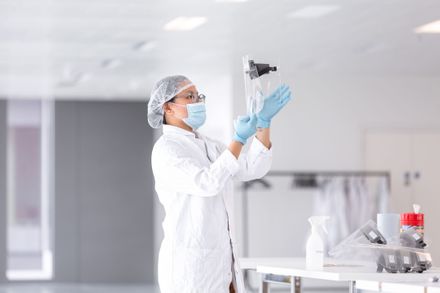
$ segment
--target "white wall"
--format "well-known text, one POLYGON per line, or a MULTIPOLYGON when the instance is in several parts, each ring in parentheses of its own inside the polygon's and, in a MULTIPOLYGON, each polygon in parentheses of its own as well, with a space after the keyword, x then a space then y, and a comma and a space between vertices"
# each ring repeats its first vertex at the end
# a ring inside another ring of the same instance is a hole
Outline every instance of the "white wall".
MULTIPOLYGON (((435 78, 426 76, 412 77, 352 77, 336 76, 332 77, 316 76, 309 76, 297 78, 286 78, 285 82, 292 87, 294 99, 274 120, 272 127, 272 139, 274 146, 274 156, 273 169, 284 170, 358 169, 363 167, 363 131, 372 128, 402 128, 406 129, 431 128, 440 128, 440 77, 435 78)), ((234 113, 244 111, 244 105, 238 96, 234 101, 234 113)), ((234 85, 235 92, 241 90, 234 85)))

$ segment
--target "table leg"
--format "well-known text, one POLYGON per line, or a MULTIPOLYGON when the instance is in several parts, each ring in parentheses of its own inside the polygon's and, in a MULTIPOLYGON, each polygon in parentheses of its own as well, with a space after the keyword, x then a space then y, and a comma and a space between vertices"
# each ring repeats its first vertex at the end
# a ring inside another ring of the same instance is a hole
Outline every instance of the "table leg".
POLYGON ((260 274, 261 278, 260 284, 259 293, 270 293, 270 290, 269 283, 265 281, 265 274, 260 274))
POLYGON ((291 293, 301 293, 301 277, 292 277, 291 286, 291 293))
POLYGON ((356 281, 350 281, 349 284, 349 293, 355 293, 357 292, 356 285, 356 281))

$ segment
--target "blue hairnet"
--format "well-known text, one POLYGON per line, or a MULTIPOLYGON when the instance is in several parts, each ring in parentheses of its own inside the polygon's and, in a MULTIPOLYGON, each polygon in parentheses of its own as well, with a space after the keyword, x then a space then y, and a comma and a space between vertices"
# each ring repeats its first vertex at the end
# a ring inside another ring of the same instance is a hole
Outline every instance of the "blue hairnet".
POLYGON ((148 122, 151 127, 155 128, 159 128, 163 123, 163 118, 164 114, 163 105, 174 97, 181 92, 186 89, 193 85, 191 81, 187 77, 180 75, 166 77, 158 81, 154 86, 151 92, 150 98, 148 104, 148 122))

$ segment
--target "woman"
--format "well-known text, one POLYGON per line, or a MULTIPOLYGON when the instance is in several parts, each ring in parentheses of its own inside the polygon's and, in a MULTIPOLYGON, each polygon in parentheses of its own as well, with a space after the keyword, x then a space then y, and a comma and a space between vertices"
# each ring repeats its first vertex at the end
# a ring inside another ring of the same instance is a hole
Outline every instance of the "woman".
POLYGON ((232 179, 246 181, 263 177, 270 169, 272 155, 269 129, 271 120, 287 103, 291 98, 290 88, 281 85, 276 91, 266 98, 263 108, 257 115, 239 117, 234 124, 235 133, 228 147, 200 134, 196 131, 206 120, 205 97, 198 92, 194 84, 186 77, 177 75, 164 78, 155 84, 148 105, 148 122, 154 129, 163 126, 163 134, 155 144, 152 153, 152 166, 157 194, 166 214, 163 222, 164 236, 159 253, 158 276, 160 289, 162 293, 177 292, 196 292, 205 293, 244 292, 244 286, 238 265, 235 261, 234 244, 230 236, 228 213, 224 200, 226 196, 232 194, 232 179), (255 135, 247 153, 240 156, 243 146, 255 135))

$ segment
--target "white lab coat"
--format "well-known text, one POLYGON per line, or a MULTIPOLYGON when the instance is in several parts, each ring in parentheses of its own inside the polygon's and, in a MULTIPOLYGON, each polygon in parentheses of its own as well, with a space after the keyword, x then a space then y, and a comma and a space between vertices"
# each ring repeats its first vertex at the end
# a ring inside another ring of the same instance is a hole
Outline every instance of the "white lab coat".
POLYGON ((222 293, 229 292, 229 285, 233 279, 237 293, 245 292, 242 275, 237 262, 233 262, 236 252, 235 242, 229 228, 228 209, 225 203, 232 194, 232 179, 244 181, 263 177, 270 169, 272 158, 272 151, 267 149, 258 139, 253 139, 247 154, 242 154, 238 161, 224 145, 201 135, 174 126, 163 125, 163 134, 155 144, 152 153, 152 167, 155 180, 155 186, 159 199, 165 210, 165 218, 163 222, 164 238, 160 248, 158 266, 158 281, 162 293, 178 292, 205 293, 222 293))

